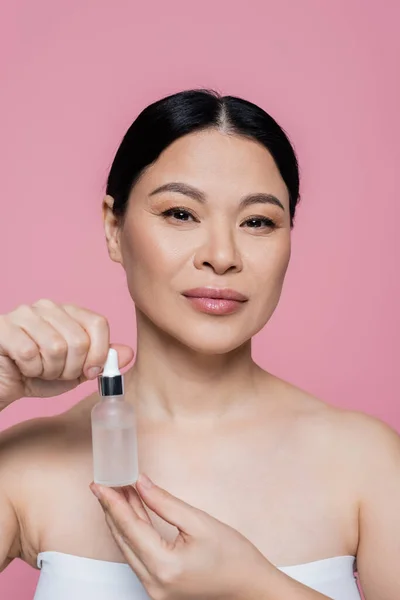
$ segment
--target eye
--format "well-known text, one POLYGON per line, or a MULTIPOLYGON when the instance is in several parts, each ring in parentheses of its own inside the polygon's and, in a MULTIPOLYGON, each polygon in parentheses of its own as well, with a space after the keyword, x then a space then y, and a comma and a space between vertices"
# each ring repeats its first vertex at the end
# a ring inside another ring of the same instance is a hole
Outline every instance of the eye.
POLYGON ((264 229, 266 228, 275 229, 276 225, 274 221, 268 218, 259 216, 255 216, 248 219, 241 224, 241 226, 245 225, 252 229, 264 229))
POLYGON ((176 207, 177 208, 172 208, 165 211, 160 214, 165 218, 171 218, 177 221, 186 222, 197 221, 193 214, 184 208, 176 207))

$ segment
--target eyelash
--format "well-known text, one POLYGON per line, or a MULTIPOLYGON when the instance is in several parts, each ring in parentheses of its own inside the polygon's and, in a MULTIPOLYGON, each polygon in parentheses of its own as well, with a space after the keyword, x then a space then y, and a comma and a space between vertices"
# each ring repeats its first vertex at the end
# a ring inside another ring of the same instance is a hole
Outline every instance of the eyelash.
MULTIPOLYGON (((174 214, 179 213, 192 217, 196 222, 198 222, 192 213, 186 209, 177 207, 176 208, 172 208, 165 211, 160 215, 166 218, 173 217, 174 214)), ((265 223, 265 227, 268 227, 274 229, 276 228, 276 223, 272 219, 265 217, 257 216, 250 217, 243 223, 247 223, 250 221, 260 221, 265 223)), ((188 219, 176 219, 177 221, 184 222, 188 222, 188 219)), ((251 227, 251 229, 262 229, 263 227, 251 227)))

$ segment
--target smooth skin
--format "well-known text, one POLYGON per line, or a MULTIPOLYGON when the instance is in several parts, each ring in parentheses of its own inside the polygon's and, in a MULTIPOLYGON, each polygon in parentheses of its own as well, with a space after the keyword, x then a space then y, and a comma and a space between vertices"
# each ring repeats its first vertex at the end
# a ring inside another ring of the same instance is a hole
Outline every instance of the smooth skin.
MULTIPOLYGON (((400 437, 383 422, 361 413, 336 408, 261 369, 251 358, 251 337, 268 322, 278 303, 290 258, 291 242, 288 191, 268 150, 254 141, 213 129, 178 139, 148 168, 132 190, 125 219, 118 221, 112 213, 113 198, 106 196, 102 206, 109 257, 124 268, 137 319, 137 357, 126 375, 126 398, 137 407, 140 470, 173 496, 205 512, 244 535, 270 563, 283 567, 340 555, 357 555, 358 569, 366 600, 397 600, 400 596, 397 568, 400 563, 400 437), (197 312, 181 292, 202 286, 232 288, 248 296, 248 300, 234 315, 216 316, 197 312), (241 206, 241 199, 252 193, 274 194, 284 208, 266 202, 241 206), (158 187, 176 181, 196 189, 191 194, 174 191, 153 193, 158 187)), ((88 487, 92 479, 90 412, 98 398, 95 393, 60 415, 23 422, 1 433, 0 439, 0 562, 4 568, 17 555, 35 568, 37 552, 51 550, 111 561, 126 561, 104 517, 104 512, 88 487)), ((21 397, 55 397, 96 376, 89 369, 103 366, 111 340, 107 318, 80 306, 56 304, 47 299, 0 316, 0 404, 2 408, 21 397)), ((152 524, 168 543, 174 540, 178 529, 148 509, 152 524)), ((131 347, 113 344, 118 351, 120 367, 128 366, 134 356, 131 347)))

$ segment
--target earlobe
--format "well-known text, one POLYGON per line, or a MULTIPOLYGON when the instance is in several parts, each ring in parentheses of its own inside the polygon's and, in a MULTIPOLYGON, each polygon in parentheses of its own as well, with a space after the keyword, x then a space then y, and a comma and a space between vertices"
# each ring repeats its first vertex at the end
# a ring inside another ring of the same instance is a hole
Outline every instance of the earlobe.
POLYGON ((112 208, 115 200, 110 196, 106 195, 103 201, 102 209, 105 235, 109 256, 115 262, 122 264, 122 258, 120 248, 120 225, 118 219, 114 214, 112 208))

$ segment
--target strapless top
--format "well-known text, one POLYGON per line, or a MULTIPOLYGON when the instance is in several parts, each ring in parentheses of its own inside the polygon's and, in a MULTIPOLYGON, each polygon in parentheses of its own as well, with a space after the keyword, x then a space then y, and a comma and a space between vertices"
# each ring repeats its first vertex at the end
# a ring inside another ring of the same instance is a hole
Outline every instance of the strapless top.
MULTIPOLYGON (((38 554, 37 564, 41 571, 35 595, 33 600, 151 600, 138 578, 128 564, 124 563, 111 562, 88 558, 52 551, 46 551, 38 554)), ((355 556, 338 556, 312 562, 291 566, 277 568, 299 582, 335 600, 361 600, 354 571, 355 556)))

